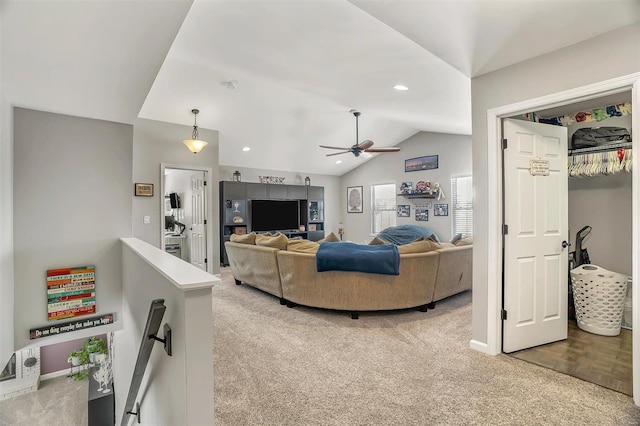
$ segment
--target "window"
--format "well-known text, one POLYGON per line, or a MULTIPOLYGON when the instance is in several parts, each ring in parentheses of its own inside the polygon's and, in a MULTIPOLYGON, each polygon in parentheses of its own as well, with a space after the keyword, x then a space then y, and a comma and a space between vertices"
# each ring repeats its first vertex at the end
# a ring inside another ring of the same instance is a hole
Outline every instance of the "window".
POLYGON ((396 187, 395 183, 390 184, 372 185, 371 190, 372 219, 371 221, 372 227, 371 231, 374 235, 380 232, 385 228, 396 225, 396 187))
POLYGON ((473 197, 472 176, 463 176, 452 178, 451 182, 452 192, 452 237, 460 233, 464 237, 473 235, 473 197))

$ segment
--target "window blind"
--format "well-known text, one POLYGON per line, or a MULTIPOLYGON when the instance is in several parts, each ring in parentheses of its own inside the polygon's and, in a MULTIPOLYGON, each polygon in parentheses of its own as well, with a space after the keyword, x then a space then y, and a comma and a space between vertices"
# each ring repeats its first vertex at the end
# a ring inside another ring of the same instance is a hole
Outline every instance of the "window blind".
POLYGON ((396 187, 395 182, 391 184, 387 184, 373 185, 371 188, 371 200, 372 210, 371 230, 372 234, 376 234, 388 227, 396 225, 396 187))
POLYGON ((464 237, 473 235, 473 197, 472 176, 453 177, 451 181, 452 205, 452 237, 460 233, 464 237))

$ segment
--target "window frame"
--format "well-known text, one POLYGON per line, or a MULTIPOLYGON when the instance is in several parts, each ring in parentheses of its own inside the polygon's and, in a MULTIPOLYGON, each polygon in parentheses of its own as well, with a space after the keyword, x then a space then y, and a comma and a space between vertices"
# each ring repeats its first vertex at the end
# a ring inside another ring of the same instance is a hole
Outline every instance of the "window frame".
POLYGON ((375 184, 371 185, 370 190, 371 221, 370 230, 372 236, 376 235, 387 227, 385 227, 379 230, 376 230, 376 214, 379 212, 389 212, 391 218, 393 223, 388 226, 397 226, 397 187, 396 182, 382 182, 384 183, 375 184), (375 189, 381 186, 392 186, 393 190, 393 206, 388 208, 381 209, 377 209, 376 206, 375 189))

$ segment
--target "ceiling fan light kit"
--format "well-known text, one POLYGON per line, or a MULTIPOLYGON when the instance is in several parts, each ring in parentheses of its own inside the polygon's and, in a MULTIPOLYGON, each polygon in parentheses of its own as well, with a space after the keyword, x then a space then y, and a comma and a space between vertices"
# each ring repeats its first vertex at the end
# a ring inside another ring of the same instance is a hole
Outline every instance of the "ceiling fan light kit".
POLYGON ((371 157, 371 153, 399 152, 400 148, 395 147, 379 148, 372 148, 374 142, 370 140, 366 140, 358 144, 359 136, 358 119, 361 114, 359 111, 353 110, 349 110, 356 117, 356 143, 352 146, 348 148, 320 145, 321 148, 342 150, 336 153, 328 154, 325 156, 331 156, 343 154, 351 152, 356 157, 360 157, 365 159, 371 157))
POLYGON ((199 135, 198 130, 197 121, 196 121, 199 110, 197 109, 192 109, 191 111, 194 115, 194 124, 192 134, 192 138, 182 141, 189 149, 192 153, 196 154, 200 152, 207 144, 207 142, 199 139, 199 135))

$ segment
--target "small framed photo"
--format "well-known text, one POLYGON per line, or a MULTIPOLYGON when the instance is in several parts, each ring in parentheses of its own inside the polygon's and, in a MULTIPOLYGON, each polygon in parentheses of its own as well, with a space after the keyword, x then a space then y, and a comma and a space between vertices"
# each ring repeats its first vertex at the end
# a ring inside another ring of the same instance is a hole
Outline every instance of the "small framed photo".
POLYGON ((309 227, 309 231, 316 231, 317 229, 317 225, 315 224, 309 224, 308 227, 309 227))
POLYGON ((397 208, 397 217, 410 217, 410 205, 398 205, 397 208))
POLYGON ((437 169, 438 167, 438 155, 429 155, 431 156, 426 156, 409 159, 405 160, 405 172, 409 172, 426 170, 437 169))
POLYGON ((429 219, 429 211, 426 209, 415 209, 415 220, 418 221, 428 221, 429 219))
POLYGON ((434 216, 448 216, 448 204, 434 204, 434 216))
POLYGON ((356 186, 354 187, 347 187, 347 205, 348 213, 363 213, 363 186, 356 186))
POLYGON ((135 196, 138 196, 153 197, 153 184, 149 183, 135 183, 135 187, 134 192, 135 196))

